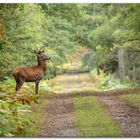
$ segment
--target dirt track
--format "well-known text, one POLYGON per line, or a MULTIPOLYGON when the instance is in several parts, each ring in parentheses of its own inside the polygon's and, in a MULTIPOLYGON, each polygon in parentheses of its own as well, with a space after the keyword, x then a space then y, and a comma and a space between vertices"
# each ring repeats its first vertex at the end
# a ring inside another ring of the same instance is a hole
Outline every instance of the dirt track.
MULTIPOLYGON (((91 96, 97 96, 97 98, 104 108, 106 112, 110 115, 115 122, 117 122, 123 134, 123 136, 132 137, 139 137, 140 135, 140 110, 133 107, 132 107, 122 100, 118 98, 120 96, 118 95, 127 94, 135 94, 140 93, 140 88, 134 89, 122 89, 118 90, 102 91, 89 91, 83 92, 75 90, 77 91, 75 92, 70 90, 70 88, 69 87, 69 92, 65 93, 66 92, 54 94, 56 93, 54 93, 47 96, 47 98, 45 94, 42 98, 46 98, 49 100, 49 104, 46 109, 45 111, 47 114, 46 120, 39 133, 39 136, 46 137, 79 137, 83 135, 75 128, 75 120, 73 112, 74 112, 74 109, 72 101, 73 98, 79 96, 84 96, 82 97, 91 96)), ((75 81, 72 81, 72 78, 68 78, 70 83, 75 81)), ((78 84, 83 82, 81 80, 79 83, 78 84)))
POLYGON ((80 132, 75 128, 74 122, 74 118, 73 111, 74 111, 73 106, 72 99, 67 99, 54 97, 54 98, 49 100, 50 103, 49 104, 46 109, 46 113, 48 114, 45 122, 43 123, 45 124, 41 129, 39 136, 46 137, 76 137, 80 136, 80 132))

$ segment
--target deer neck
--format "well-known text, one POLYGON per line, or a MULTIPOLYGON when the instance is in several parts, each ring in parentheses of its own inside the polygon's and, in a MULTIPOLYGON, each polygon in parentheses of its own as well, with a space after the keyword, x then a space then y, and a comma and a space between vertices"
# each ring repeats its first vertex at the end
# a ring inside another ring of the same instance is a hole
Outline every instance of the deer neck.
POLYGON ((42 68, 45 73, 46 70, 46 66, 47 68, 46 61, 38 61, 38 67, 42 68))

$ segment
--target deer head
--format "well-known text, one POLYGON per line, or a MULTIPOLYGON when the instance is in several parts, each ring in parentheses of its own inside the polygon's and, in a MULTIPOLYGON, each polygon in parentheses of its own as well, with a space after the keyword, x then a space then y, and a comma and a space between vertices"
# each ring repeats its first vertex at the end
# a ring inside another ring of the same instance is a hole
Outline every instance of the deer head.
POLYGON ((50 57, 49 57, 44 54, 45 52, 45 48, 43 48, 45 47, 41 48, 37 51, 38 50, 33 50, 32 48, 28 48, 28 49, 31 53, 35 53, 38 59, 38 61, 45 61, 50 60, 50 57))

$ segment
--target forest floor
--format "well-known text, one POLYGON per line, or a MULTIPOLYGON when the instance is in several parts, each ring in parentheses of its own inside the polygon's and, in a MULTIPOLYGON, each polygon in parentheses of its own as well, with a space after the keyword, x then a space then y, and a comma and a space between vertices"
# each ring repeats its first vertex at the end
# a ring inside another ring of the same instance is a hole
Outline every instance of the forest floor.
MULTIPOLYGON (((116 123, 122 134, 121 136, 134 137, 139 137, 140 135, 140 109, 130 105, 129 103, 121 98, 120 97, 125 94, 138 94, 140 93, 140 89, 122 89, 118 90, 102 91, 96 91, 96 88, 94 83, 91 79, 89 75, 90 74, 85 73, 83 74, 68 74, 60 75, 56 77, 55 82, 56 84, 61 86, 62 87, 60 91, 49 95, 47 95, 48 104, 45 110, 46 115, 43 116, 47 117, 45 119, 44 125, 41 128, 39 132, 38 136, 47 137, 76 137, 89 136, 87 135, 83 135, 83 133, 76 127, 75 108, 73 100, 76 97, 80 97, 78 96, 85 97, 96 96, 98 101, 101 106, 105 111, 106 114, 111 117, 112 121, 116 123)), ((41 97, 45 98, 47 96, 45 95, 41 97)))

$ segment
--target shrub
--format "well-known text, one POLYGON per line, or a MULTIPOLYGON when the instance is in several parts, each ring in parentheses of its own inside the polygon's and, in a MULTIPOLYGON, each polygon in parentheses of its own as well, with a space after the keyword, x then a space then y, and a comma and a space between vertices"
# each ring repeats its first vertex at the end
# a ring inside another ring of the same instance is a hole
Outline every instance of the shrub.
POLYGON ((119 79, 114 78, 114 76, 110 74, 108 75, 103 76, 103 78, 101 80, 99 85, 98 86, 99 89, 110 89, 123 88, 127 87, 128 86, 122 83, 121 82, 119 79))
POLYGON ((24 133, 28 133, 28 129, 31 123, 31 121, 27 114, 31 112, 31 104, 35 102, 36 100, 36 99, 35 95, 32 95, 32 91, 28 84, 24 87, 21 94, 17 94, 14 89, 15 87, 15 83, 14 79, 6 78, 8 79, 0 83, 0 122, 0 136, 9 136, 7 137, 14 136, 20 136, 24 133))

